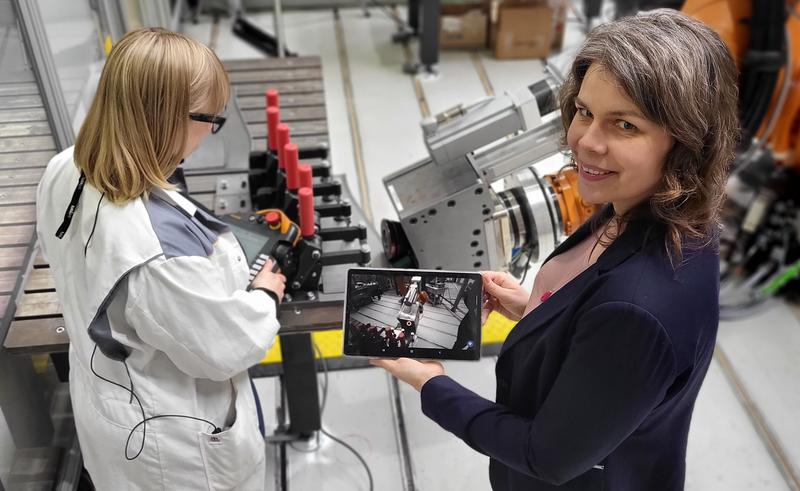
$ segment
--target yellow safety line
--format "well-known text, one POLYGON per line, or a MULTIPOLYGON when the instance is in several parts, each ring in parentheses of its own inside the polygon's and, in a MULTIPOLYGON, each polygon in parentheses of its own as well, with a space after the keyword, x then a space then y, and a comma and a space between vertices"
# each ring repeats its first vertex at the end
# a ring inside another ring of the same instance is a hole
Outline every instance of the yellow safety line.
POLYGON ((414 89, 423 119, 429 117, 431 114, 424 92, 422 85, 419 79, 419 75, 415 75, 413 78, 414 89))
POLYGON ((471 55, 472 62, 475 69, 483 86, 486 95, 490 97, 494 96, 494 92, 493 87, 483 64, 479 52, 472 52, 471 55))
POLYGON ((351 134, 354 157, 359 186, 360 205, 368 222, 372 223, 373 218, 362 148, 361 135, 354 99, 354 94, 344 33, 340 16, 334 13, 336 40, 347 108, 349 125, 351 134))
MULTIPOLYGON (((492 312, 489 317, 482 330, 482 345, 497 344, 502 344, 509 333, 516 323, 508 319, 497 313, 492 312)), ((312 333, 312 340, 318 346, 323 357, 327 359, 334 358, 339 358, 343 356, 343 330, 333 330, 319 331, 312 333)), ((260 363, 263 364, 280 363, 282 360, 280 348, 280 337, 270 349, 260 363)))
POLYGON ((727 379, 731 384, 737 397, 747 413, 756 431, 788 485, 794 491, 800 491, 800 479, 780 443, 770 428, 761 412, 750 397, 742 382, 721 346, 717 344, 714 355, 727 379))

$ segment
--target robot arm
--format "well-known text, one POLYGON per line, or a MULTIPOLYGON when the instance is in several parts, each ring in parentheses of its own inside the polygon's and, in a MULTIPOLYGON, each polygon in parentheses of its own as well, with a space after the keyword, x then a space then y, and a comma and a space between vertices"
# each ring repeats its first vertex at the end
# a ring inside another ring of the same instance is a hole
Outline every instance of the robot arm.
POLYGON ((431 157, 384 178, 384 183, 400 218, 399 222, 383 220, 382 229, 384 249, 389 260, 397 265, 416 266, 431 269, 511 269, 513 273, 531 260, 547 256, 562 238, 570 233, 594 212, 594 208, 583 203, 576 191, 577 177, 573 169, 562 169, 557 175, 547 176, 534 167, 536 163, 559 153, 562 127, 556 102, 559 85, 554 75, 548 72, 544 79, 515 92, 484 100, 465 108, 458 107, 423 122, 423 132, 431 157))
POLYGON ((424 120, 422 126, 425 142, 433 161, 441 165, 446 165, 453 161, 461 159, 474 150, 520 131, 526 131, 537 127, 543 122, 541 117, 556 110, 557 106, 555 95, 558 85, 553 77, 549 76, 525 88, 496 97, 486 98, 467 106, 460 105, 424 120))

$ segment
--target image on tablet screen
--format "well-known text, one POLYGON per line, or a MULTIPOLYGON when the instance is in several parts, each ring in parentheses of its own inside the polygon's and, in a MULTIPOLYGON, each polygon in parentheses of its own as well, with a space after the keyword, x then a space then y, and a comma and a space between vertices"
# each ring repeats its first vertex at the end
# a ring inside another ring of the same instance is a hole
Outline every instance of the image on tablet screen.
POLYGON ((479 277, 442 273, 404 271, 400 273, 350 273, 349 278, 346 323, 346 351, 371 356, 408 356, 410 352, 424 356, 426 352, 449 351, 464 351, 465 358, 469 357, 469 350, 475 350, 479 343, 481 286, 479 277))

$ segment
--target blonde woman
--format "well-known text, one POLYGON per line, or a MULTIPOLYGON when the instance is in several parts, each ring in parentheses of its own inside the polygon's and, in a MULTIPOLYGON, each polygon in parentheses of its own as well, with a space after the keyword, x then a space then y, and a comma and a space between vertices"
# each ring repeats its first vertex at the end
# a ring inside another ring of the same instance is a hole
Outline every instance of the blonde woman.
POLYGON ((229 97, 228 79, 223 66, 210 49, 182 35, 158 29, 141 29, 128 34, 112 50, 102 73, 97 92, 75 146, 53 157, 44 174, 37 193, 37 232, 40 246, 51 265, 70 340, 70 387, 76 427, 86 469, 98 489, 263 489, 265 477, 264 446, 247 369, 262 357, 275 338, 279 327, 275 311, 283 295, 285 278, 264 268, 247 292, 248 268, 243 252, 226 226, 198 207, 169 182, 182 160, 225 121, 220 115, 229 97))

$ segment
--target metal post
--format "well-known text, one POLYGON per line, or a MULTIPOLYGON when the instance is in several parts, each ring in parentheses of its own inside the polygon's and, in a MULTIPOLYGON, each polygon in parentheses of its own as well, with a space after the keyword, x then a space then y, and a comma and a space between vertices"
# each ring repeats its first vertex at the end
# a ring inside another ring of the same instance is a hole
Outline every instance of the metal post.
POLYGON ((419 35, 419 28, 420 24, 419 20, 420 14, 420 0, 408 0, 408 22, 411 29, 414 35, 419 35))
POLYGON ((30 61, 36 75, 37 82, 48 116, 54 140, 59 151, 66 149, 74 144, 74 133, 63 96, 57 73, 39 9, 36 0, 13 0, 13 4, 19 21, 21 35, 30 61))
POLYGON ((616 7, 615 18, 618 18, 630 15, 634 15, 639 9, 639 0, 616 0, 616 7))
POLYGON ((586 18, 587 23, 590 23, 592 19, 600 16, 602 8, 602 0, 584 0, 584 14, 586 18))
POLYGON ((112 0, 98 0, 97 5, 100 19, 101 29, 104 36, 107 34, 111 36, 112 44, 117 42, 125 35, 124 21, 118 4, 112 0))
POLYGON ((310 334, 294 334, 280 336, 283 371, 289 416, 289 433, 308 437, 321 428, 320 404, 319 400, 316 367, 312 342, 310 334))
POLYGON ((171 12, 170 14, 168 3, 158 0, 139 0, 138 2, 143 24, 149 27, 157 27, 168 28, 171 24, 171 12))
POLYGON ((438 63, 439 47, 440 13, 441 15, 441 0, 426 0, 422 2, 421 22, 420 45, 420 63, 426 70, 430 71, 434 65, 438 63))
POLYGON ((452 306, 451 311, 454 312, 457 310, 457 305, 465 295, 468 283, 467 279, 463 277, 463 282, 455 299, 452 306))
POLYGON ((180 26, 180 22, 184 7, 185 7, 185 0, 176 0, 174 3, 171 15, 170 16, 170 22, 169 29, 173 31, 177 32, 180 26))
POLYGON ((277 56, 281 58, 285 57, 285 46, 282 17, 282 7, 281 0, 274 0, 274 30, 276 34, 277 46, 277 56))

